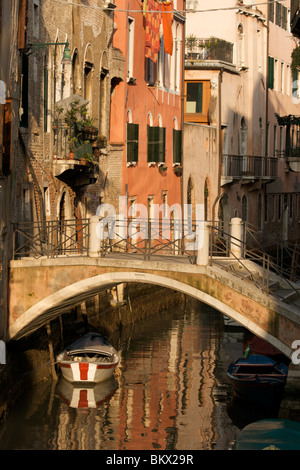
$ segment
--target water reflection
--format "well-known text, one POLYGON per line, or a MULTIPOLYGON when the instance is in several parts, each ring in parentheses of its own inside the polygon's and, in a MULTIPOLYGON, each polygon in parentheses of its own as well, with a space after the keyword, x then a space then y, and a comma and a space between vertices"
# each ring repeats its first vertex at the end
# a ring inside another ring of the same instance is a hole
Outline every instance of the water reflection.
POLYGON ((243 333, 239 330, 227 332, 224 328, 222 316, 216 311, 203 304, 190 300, 185 309, 181 308, 135 323, 112 342, 120 356, 120 363, 114 379, 98 388, 79 389, 61 379, 55 384, 42 384, 25 397, 0 432, 0 449, 53 449, 150 450, 154 449, 168 450, 228 449, 240 430, 233 421, 227 408, 231 393, 231 387, 227 379, 226 372, 228 364, 239 357, 242 353, 243 333))

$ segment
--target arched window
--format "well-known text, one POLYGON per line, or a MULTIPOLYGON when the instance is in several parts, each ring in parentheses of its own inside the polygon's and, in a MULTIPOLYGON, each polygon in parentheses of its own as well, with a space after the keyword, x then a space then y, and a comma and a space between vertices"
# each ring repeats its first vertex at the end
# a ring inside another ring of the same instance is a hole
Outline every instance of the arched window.
POLYGON ((195 218, 195 190, 194 185, 193 178, 190 176, 188 180, 187 190, 187 194, 188 214, 188 219, 190 220, 194 220, 195 218))
POLYGON ((258 196, 258 206, 257 217, 258 217, 257 221, 257 225, 260 230, 262 227, 262 197, 260 193, 258 196))
POLYGON ((209 220, 208 219, 208 209, 209 195, 209 191, 207 178, 206 178, 204 186, 204 213, 205 221, 209 220))
POLYGON ((245 49, 244 30, 242 24, 239 24, 238 29, 238 52, 237 50, 238 56, 238 67, 243 67, 245 64, 245 49))
POLYGON ((248 211, 248 204, 247 197, 244 195, 242 198, 242 219, 243 221, 247 221, 248 211))
POLYGON ((75 94, 80 94, 80 75, 79 62, 79 58, 77 50, 75 50, 73 55, 72 64, 72 70, 71 85, 72 93, 75 94))
POLYGON ((89 101, 88 108, 90 113, 92 113, 92 89, 93 77, 94 67, 92 55, 92 51, 90 46, 88 46, 86 52, 84 64, 84 75, 83 73, 84 81, 84 99, 88 101, 89 101))
POLYGON ((247 171, 247 125, 246 121, 244 117, 243 116, 241 120, 240 135, 240 153, 243 158, 242 165, 242 170, 243 172, 247 171))

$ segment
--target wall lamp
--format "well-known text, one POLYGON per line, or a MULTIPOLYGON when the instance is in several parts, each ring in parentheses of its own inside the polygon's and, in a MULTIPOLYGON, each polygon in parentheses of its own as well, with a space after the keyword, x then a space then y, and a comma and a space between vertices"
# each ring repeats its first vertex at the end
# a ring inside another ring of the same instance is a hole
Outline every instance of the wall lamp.
POLYGON ((65 63, 71 63, 72 60, 69 46, 69 42, 67 41, 68 42, 64 42, 58 43, 60 42, 50 43, 40 43, 28 44, 27 48, 26 53, 27 56, 31 55, 31 54, 47 48, 47 46, 54 45, 54 46, 63 45, 65 46, 63 56, 62 62, 65 63))

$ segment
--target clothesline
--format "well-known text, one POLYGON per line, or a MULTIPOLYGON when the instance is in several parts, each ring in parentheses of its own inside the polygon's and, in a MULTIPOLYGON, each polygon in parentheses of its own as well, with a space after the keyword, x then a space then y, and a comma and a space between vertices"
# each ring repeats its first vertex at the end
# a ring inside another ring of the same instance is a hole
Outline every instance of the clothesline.
MULTIPOLYGON (((207 13, 211 12, 235 10, 238 8, 250 8, 254 6, 258 7, 262 5, 266 5, 271 4, 280 3, 284 4, 287 0, 269 0, 271 1, 266 1, 255 4, 257 5, 249 4, 245 4, 237 5, 230 7, 226 7, 206 9, 190 9, 180 10, 176 9, 175 12, 185 14, 190 13, 207 13)), ((74 6, 78 7, 94 9, 104 11, 126 12, 129 13, 143 13, 146 11, 142 8, 137 10, 129 9, 124 9, 113 7, 103 7, 79 4, 62 0, 50 0, 57 3, 67 6, 74 6)), ((160 10, 160 14, 170 14, 169 10, 164 12, 160 10)), ((147 10, 148 13, 157 13, 157 10, 147 10)), ((162 4, 166 2, 156 2, 162 4)))

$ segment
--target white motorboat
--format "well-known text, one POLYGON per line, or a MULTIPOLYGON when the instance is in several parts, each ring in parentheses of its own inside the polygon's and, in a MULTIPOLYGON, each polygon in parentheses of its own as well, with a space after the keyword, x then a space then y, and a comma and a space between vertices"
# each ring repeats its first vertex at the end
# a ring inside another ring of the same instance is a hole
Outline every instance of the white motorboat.
POLYGON ((102 382, 110 378, 113 374, 119 362, 119 358, 116 350, 103 336, 97 333, 88 333, 74 342, 57 356, 57 362, 62 374, 64 378, 70 382, 98 383, 102 382))

